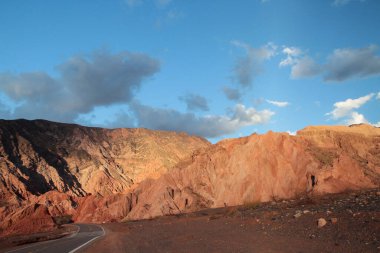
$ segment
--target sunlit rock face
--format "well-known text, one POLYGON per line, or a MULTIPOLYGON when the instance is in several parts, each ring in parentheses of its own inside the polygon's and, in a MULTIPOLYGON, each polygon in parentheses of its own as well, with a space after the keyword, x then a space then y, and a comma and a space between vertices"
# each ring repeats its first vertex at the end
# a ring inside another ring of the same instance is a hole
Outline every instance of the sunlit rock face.
POLYGON ((6 121, 0 119, 0 216, 8 216, 23 207, 37 202, 48 206, 48 210, 51 214, 72 213, 77 207, 78 197, 84 197, 90 195, 100 197, 126 192, 137 185, 143 180, 149 178, 155 179, 166 172, 178 162, 191 154, 196 150, 209 147, 210 143, 202 138, 181 133, 162 131, 155 131, 144 129, 109 129, 82 127, 78 125, 57 123, 40 120, 31 121, 23 120, 6 121), (61 202, 54 194, 63 193, 72 199, 68 202, 61 202))
POLYGON ((35 231, 52 228, 54 224, 50 218, 69 214, 74 222, 106 222, 149 218, 164 215, 195 211, 206 208, 229 206, 346 191, 380 186, 380 129, 368 125, 308 127, 300 131, 294 136, 284 133, 269 132, 262 135, 254 134, 247 137, 224 140, 212 145, 202 138, 175 133, 142 129, 120 129, 112 130, 92 128, 41 121, 2 121, 0 129, 1 202, 0 213, 2 234, 19 233, 29 233, 33 231, 23 231, 21 225, 29 221, 35 227, 35 231))
POLYGON ((263 135, 252 135, 244 138, 224 140, 199 153, 177 165, 175 169, 155 181, 148 181, 140 185, 133 193, 138 197, 138 201, 125 219, 139 219, 168 214, 195 211, 203 208, 228 206, 290 198, 307 195, 341 192, 346 190, 379 187, 380 183, 380 129, 366 125, 355 125, 348 127, 309 127, 299 131, 295 137, 284 133, 277 133, 269 132, 263 135))

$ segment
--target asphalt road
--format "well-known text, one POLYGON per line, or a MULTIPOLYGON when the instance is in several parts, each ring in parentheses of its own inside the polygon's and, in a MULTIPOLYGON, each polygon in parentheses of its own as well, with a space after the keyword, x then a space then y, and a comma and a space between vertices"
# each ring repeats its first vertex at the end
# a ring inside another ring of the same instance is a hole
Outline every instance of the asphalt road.
POLYGON ((71 253, 75 252, 94 241, 105 234, 104 229, 100 225, 90 224, 74 224, 79 227, 79 231, 75 234, 71 236, 59 239, 37 243, 32 244, 7 251, 7 253, 32 253, 36 252, 43 253, 71 253))

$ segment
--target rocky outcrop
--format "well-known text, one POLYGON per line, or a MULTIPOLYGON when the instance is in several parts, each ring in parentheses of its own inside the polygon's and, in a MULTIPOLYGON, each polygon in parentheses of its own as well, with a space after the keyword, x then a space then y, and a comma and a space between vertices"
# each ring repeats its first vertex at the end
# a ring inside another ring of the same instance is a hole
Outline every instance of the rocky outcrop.
POLYGON ((0 200, 6 201, 15 197, 23 201, 33 196, 37 196, 53 190, 67 193, 73 196, 84 196, 88 194, 96 194, 105 195, 127 191, 135 184, 147 178, 157 178, 171 167, 197 149, 211 145, 204 139, 181 133, 162 131, 154 131, 143 129, 107 129, 83 127, 78 125, 64 124, 39 120, 33 121, 22 120, 10 121, 0 120, 0 200))
MULTIPOLYGON (((41 120, 30 121, 26 120, 18 120, 10 121, 0 120, 0 218, 8 217, 11 222, 3 222, 0 226, 0 233, 24 218, 21 211, 35 204, 41 205, 49 215, 54 216, 77 213, 78 208, 86 203, 90 206, 95 204, 107 206, 108 211, 107 203, 111 201, 132 189, 140 182, 148 178, 154 179, 165 173, 178 162, 191 154, 196 150, 206 148, 211 144, 202 138, 181 133, 162 131, 155 131, 144 129, 108 129, 84 127, 78 125, 57 123, 41 120), (108 200, 97 201, 103 197, 108 200)), ((118 217, 123 215, 116 215, 115 211, 111 211, 112 215, 118 217)), ((85 215, 79 215, 77 219, 82 219, 85 215)), ((119 203, 118 208, 125 203, 119 203)), ((97 215, 92 214, 94 220, 97 215)), ((105 219, 107 215, 100 215, 105 219)), ((42 214, 46 212, 35 212, 42 214)))
POLYGON ((125 219, 139 219, 198 210, 204 208, 237 205, 281 199, 293 198, 300 195, 332 193, 355 189, 379 187, 380 163, 380 129, 365 125, 355 125, 350 127, 310 127, 298 132, 297 136, 291 136, 285 133, 277 133, 269 132, 263 135, 252 135, 247 137, 222 141, 210 147, 206 151, 196 154, 190 159, 179 164, 171 172, 164 175, 159 180, 142 183, 133 193, 139 199, 125 219))
POLYGON ((26 123, 33 125, 27 129, 37 129, 28 134, 21 130, 15 131, 20 123, 11 122, 9 126, 0 128, 2 132, 7 131, 16 137, 7 138, 2 134, 0 186, 3 194, 0 210, 0 218, 7 220, 2 227, 4 233, 18 231, 13 227, 24 219, 21 211, 42 208, 38 213, 45 220, 46 212, 53 217, 72 214, 72 220, 80 222, 102 222, 151 218, 156 216, 195 211, 206 208, 238 205, 292 198, 299 196, 340 192, 348 190, 380 187, 380 129, 368 125, 309 127, 299 131, 295 137, 285 133, 269 132, 265 134, 225 140, 213 145, 202 139, 181 134, 140 129, 123 129, 109 130, 35 121, 26 123), (59 124, 58 130, 50 130, 59 124), (45 123, 53 126, 46 127, 45 123))

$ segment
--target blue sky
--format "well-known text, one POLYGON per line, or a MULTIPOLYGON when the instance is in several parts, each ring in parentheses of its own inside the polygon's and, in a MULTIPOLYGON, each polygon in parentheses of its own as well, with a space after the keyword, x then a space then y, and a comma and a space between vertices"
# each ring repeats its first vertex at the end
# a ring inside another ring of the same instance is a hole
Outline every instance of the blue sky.
POLYGON ((308 125, 345 125, 356 123, 380 124, 380 2, 376 0, 241 0, 237 1, 165 0, 125 0, 41 1, 10 0, 0 2, 0 118, 10 119, 21 118, 33 119, 40 118, 63 122, 73 122, 89 126, 116 127, 137 127, 181 131, 204 136, 214 141, 227 137, 236 137, 269 130, 294 132, 308 125))

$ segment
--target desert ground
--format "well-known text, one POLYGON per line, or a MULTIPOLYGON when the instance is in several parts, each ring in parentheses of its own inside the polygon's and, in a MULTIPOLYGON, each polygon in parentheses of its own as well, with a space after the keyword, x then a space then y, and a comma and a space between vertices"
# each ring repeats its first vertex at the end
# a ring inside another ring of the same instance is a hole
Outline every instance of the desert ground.
POLYGON ((173 216, 166 216, 154 219, 122 223, 113 223, 103 224, 107 234, 82 252, 227 252, 380 252, 380 189, 328 195, 321 197, 302 197, 298 199, 281 201, 205 210, 189 214, 184 214, 173 216), (322 217, 327 223, 322 227, 318 227, 318 221, 322 217))
MULTIPOLYGON (((265 203, 248 203, 244 205, 212 209, 206 209, 198 212, 160 217, 154 219, 100 224, 106 230, 106 235, 98 239, 93 243, 79 251, 88 253, 93 252, 228 252, 380 252, 380 189, 373 189, 320 196, 303 196, 294 199, 274 201, 265 203), (325 220, 326 224, 317 225, 320 218, 325 220)), ((0 240, 0 252, 5 252, 41 241, 60 238, 75 233, 75 227, 69 225, 50 232, 30 235, 5 237, 0 240)))

